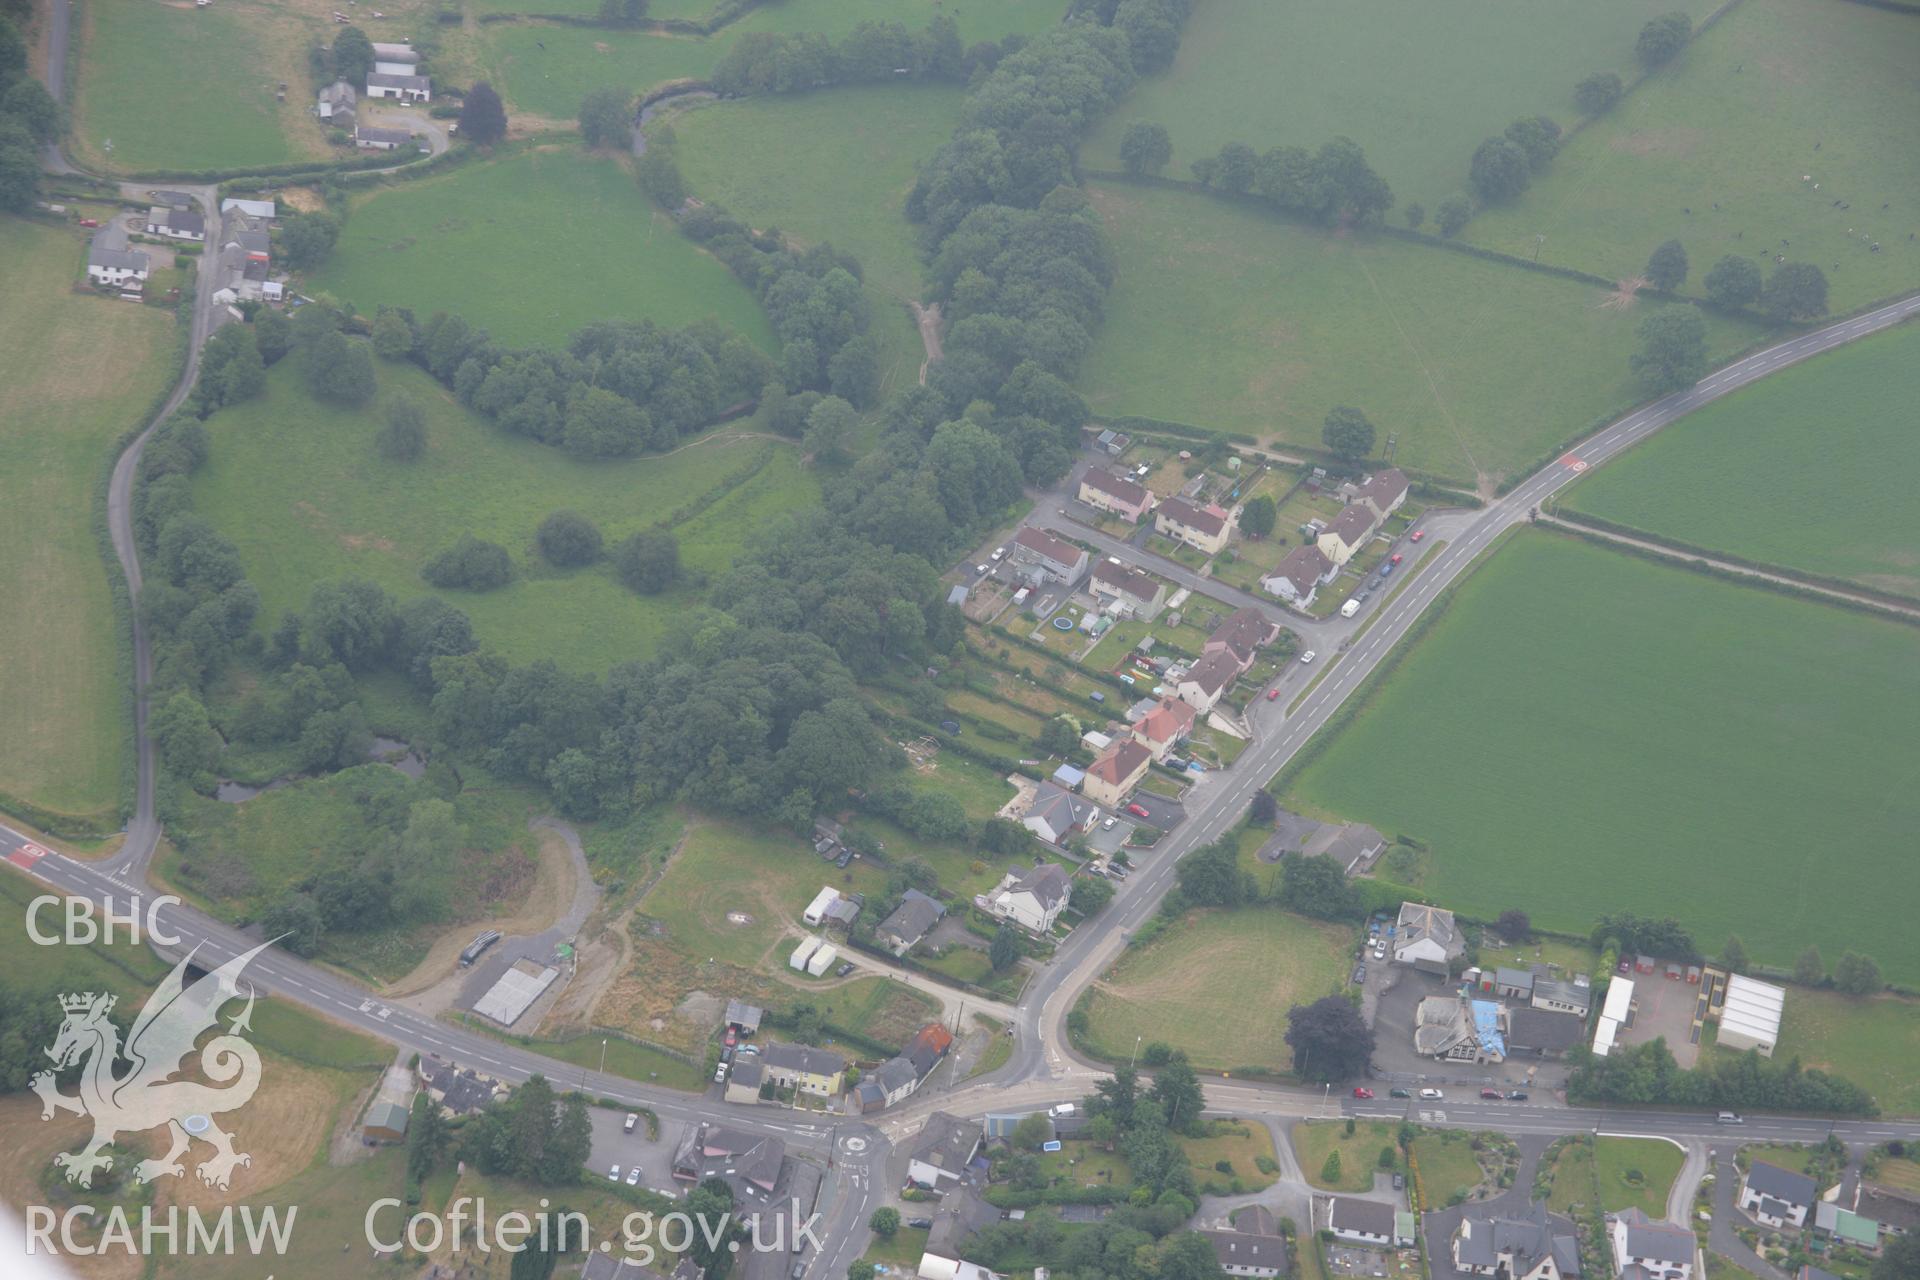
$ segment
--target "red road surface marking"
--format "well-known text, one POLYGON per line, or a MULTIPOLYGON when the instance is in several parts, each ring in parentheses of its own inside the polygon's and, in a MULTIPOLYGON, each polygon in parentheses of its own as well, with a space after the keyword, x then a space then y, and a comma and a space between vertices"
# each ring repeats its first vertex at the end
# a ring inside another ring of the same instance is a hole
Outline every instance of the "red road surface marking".
POLYGON ((1570 454, 1561 457, 1558 462, 1572 472, 1577 473, 1582 472, 1588 467, 1586 461, 1570 454))
POLYGON ((26 870, 32 870, 37 862, 46 856, 47 850, 29 842, 7 855, 7 860, 26 870))

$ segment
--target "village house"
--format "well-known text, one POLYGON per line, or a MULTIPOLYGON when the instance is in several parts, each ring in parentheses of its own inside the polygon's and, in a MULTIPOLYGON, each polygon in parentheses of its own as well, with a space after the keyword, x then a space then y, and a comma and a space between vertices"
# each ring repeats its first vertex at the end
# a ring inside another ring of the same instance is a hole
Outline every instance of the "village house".
POLYGON ((896 956, 903 956, 925 936, 946 914, 946 906, 938 900, 916 889, 907 889, 900 903, 874 930, 874 940, 896 956))
POLYGON ((1338 862, 1349 877, 1360 875, 1369 870, 1385 850, 1387 842, 1380 832, 1365 823, 1323 824, 1303 842, 1301 851, 1307 856, 1327 856, 1338 862))
POLYGON ((425 104, 431 102, 431 82, 428 77, 415 74, 399 74, 375 70, 367 75, 366 96, 371 99, 388 99, 417 104, 425 104))
POLYGON ((822 1049, 782 1042, 768 1042, 759 1055, 767 1078, 777 1086, 825 1097, 835 1096, 841 1091, 847 1062, 841 1055, 822 1049))
POLYGON ((1094 563, 1087 589, 1104 606, 1115 601, 1121 603, 1122 613, 1150 620, 1158 613, 1166 598, 1166 583, 1136 566, 1130 565, 1111 557, 1105 557, 1094 563))
POLYGON ((1738 1204, 1740 1208, 1765 1225, 1776 1228, 1805 1226, 1817 1197, 1818 1185, 1813 1178, 1757 1159, 1751 1163, 1742 1180, 1738 1204))
POLYGON ((970 1188, 960 1188, 943 1196, 934 1217, 917 1271, 918 1280, 998 1280, 992 1271, 962 1258, 965 1243, 974 1235, 1000 1219, 1000 1211, 985 1201, 970 1188))
POLYGON ((765 1079, 764 1068, 757 1054, 737 1055, 727 1077, 723 1095, 725 1102, 748 1105, 760 1102, 760 1089, 765 1079))
POLYGON ((1608 1233, 1615 1273, 1623 1280, 1691 1280, 1698 1245, 1691 1230, 1651 1220, 1636 1207, 1609 1218, 1608 1233))
POLYGON ((1884 1235, 1905 1235, 1920 1229, 1920 1193, 1902 1190, 1874 1182, 1863 1182, 1860 1186, 1855 1209, 1859 1214, 1873 1218, 1884 1235))
POLYGON ((1154 507, 1155 531, 1192 546, 1210 556, 1224 549, 1227 543, 1231 520, 1227 512, 1214 504, 1198 506, 1181 497, 1171 497, 1154 507))
POLYGON ((115 288, 125 288, 130 284, 145 281, 149 275, 149 257, 144 251, 102 247, 97 238, 88 255, 87 272, 89 281, 97 285, 115 288))
POLYGON ((193 242, 205 242, 206 235, 204 215, 196 208, 173 208, 166 205, 155 205, 150 208, 145 224, 146 234, 193 242))
POLYGON ((1343 566, 1371 540, 1378 524, 1377 518, 1369 507, 1359 503, 1349 503, 1318 535, 1316 546, 1335 566, 1343 566))
POLYGON ((1402 904, 1396 926, 1393 955, 1396 963, 1408 965, 1420 971, 1444 977, 1449 974, 1452 963, 1464 954, 1465 942, 1450 911, 1422 904, 1407 902, 1402 904))
POLYGON ((1315 545, 1302 545, 1289 553, 1275 569, 1261 579, 1262 590, 1302 609, 1310 607, 1320 587, 1331 582, 1337 574, 1339 566, 1315 545))
POLYGON ((1164 697, 1131 723, 1130 728, 1134 741, 1146 748, 1155 762, 1162 762, 1174 748, 1187 740, 1193 728, 1196 716, 1195 709, 1179 697, 1164 697))
POLYGON ((1282 628, 1253 607, 1242 607, 1229 616, 1215 628, 1202 647, 1202 657, 1223 651, 1233 657, 1241 673, 1249 669, 1260 651, 1277 639, 1282 628))
POLYGON ((1129 737, 1117 742, 1088 767, 1081 792, 1093 801, 1111 808, 1118 808, 1147 773, 1154 758, 1147 747, 1129 737))
POLYGON ((1049 862, 1022 870, 1010 870, 992 893, 976 898, 976 905, 993 917, 1008 921, 1036 934, 1049 932, 1070 900, 1070 880, 1058 865, 1049 862))
POLYGON ((907 1179, 913 1185, 938 1191, 964 1178, 983 1141, 984 1131, 980 1122, 960 1119, 945 1112, 937 1111, 930 1115, 917 1138, 908 1149, 907 1179))
POLYGON ((1455 1269, 1472 1275, 1499 1276, 1504 1280, 1567 1280, 1580 1276, 1577 1241, 1570 1223, 1550 1216, 1543 1201, 1534 1201, 1519 1214, 1490 1214, 1484 1209, 1467 1211, 1453 1233, 1450 1252, 1455 1269))
POLYGON ((354 146, 362 149, 375 150, 391 150, 411 144, 414 138, 410 131, 403 129, 384 128, 358 124, 353 131, 354 146))
POLYGON ((1414 1045, 1417 1053, 1444 1061, 1464 1063, 1501 1063, 1507 1058, 1503 1009, 1496 1003, 1450 993, 1423 998, 1417 1006, 1414 1045))
POLYGON ((480 1075, 470 1068, 462 1069, 437 1057, 423 1056, 415 1067, 421 1088, 448 1118, 479 1113, 497 1098, 504 1098, 509 1090, 499 1081, 480 1075))
POLYGON ((1021 819, 1022 825, 1043 841, 1058 846, 1064 846, 1072 837, 1089 832, 1099 815, 1095 805, 1054 782, 1041 782, 1038 787, 1033 802, 1021 819))
POLYGON ((316 101, 315 115, 324 125, 344 129, 351 129, 355 119, 358 94, 352 85, 344 80, 337 80, 319 90, 316 101))
POLYGON ((1154 494, 1144 486, 1107 468, 1091 467, 1082 475, 1077 494, 1079 502, 1120 517, 1130 522, 1136 522, 1154 506, 1154 494))
POLYGON ((1259 1280, 1270 1280, 1289 1273, 1287 1240, 1276 1234, 1260 1234, 1237 1229, 1229 1230, 1202 1229, 1197 1232, 1211 1245, 1221 1270, 1231 1277, 1255 1277, 1259 1280))
POLYGON ((1026 525, 1018 531, 1011 545, 1010 558, 1017 565, 1024 565, 1038 571, 1043 580, 1049 579, 1072 585, 1087 572, 1089 557, 1086 551, 1046 531, 1026 525))
POLYGON ((929 1023, 920 1030, 899 1054, 864 1075, 852 1091, 853 1110, 859 1114, 866 1114, 896 1103, 910 1095, 931 1074, 953 1046, 953 1036, 939 1023, 929 1023))
POLYGON ((723 1179, 733 1191, 737 1208, 767 1204, 779 1182, 786 1155, 784 1141, 778 1137, 759 1136, 704 1121, 690 1122, 671 1159, 671 1175, 675 1180, 693 1186, 713 1176, 723 1179))
POLYGON ((1374 1248, 1396 1247, 1399 1243, 1396 1227, 1397 1208, 1391 1203, 1351 1196, 1331 1196, 1325 1198, 1326 1208, 1325 1228, 1339 1241, 1374 1248))
POLYGON ((1368 476, 1353 494, 1352 501, 1365 506, 1372 512, 1377 522, 1383 521, 1403 504, 1409 492, 1409 480, 1399 469, 1395 468, 1368 476))
POLYGON ((1226 691, 1231 688, 1242 672, 1236 659, 1229 652, 1217 651, 1203 657, 1191 667, 1175 686, 1178 696, 1198 712, 1204 714, 1212 711, 1226 691))

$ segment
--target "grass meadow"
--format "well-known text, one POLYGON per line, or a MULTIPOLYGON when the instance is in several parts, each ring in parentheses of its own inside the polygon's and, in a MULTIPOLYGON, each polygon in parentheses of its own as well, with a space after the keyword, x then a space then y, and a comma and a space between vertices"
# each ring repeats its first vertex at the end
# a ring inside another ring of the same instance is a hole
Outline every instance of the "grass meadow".
POLYGON ((440 310, 462 315, 506 345, 558 345, 581 325, 605 319, 648 319, 674 327, 712 316, 772 353, 778 348, 757 300, 721 264, 678 233, 670 219, 652 209, 624 163, 569 146, 528 152, 494 163, 465 165, 441 175, 381 187, 356 201, 333 258, 305 282, 309 291, 328 292, 370 313, 378 304, 412 307, 421 317, 440 310))
POLYGON ((1638 273, 1654 246, 1672 237, 1683 241, 1694 267, 1689 290, 1722 254, 1779 254, 1818 265, 1829 277, 1833 309, 1839 313, 1919 283, 1920 180, 1920 166, 1887 157, 1908 155, 1906 122, 1920 115, 1920 84, 1910 72, 1920 59, 1920 26, 1908 15, 1856 5, 1835 8, 1789 0, 1745 0, 1608 116, 1573 139, 1534 188, 1513 206, 1482 214, 1463 233, 1472 242, 1511 252, 1533 253, 1536 233, 1546 236, 1540 258, 1609 276, 1638 273))
POLYGON ((1194 6, 1171 71, 1147 79, 1093 131, 1081 154, 1088 167, 1118 170, 1118 143, 1127 124, 1139 119, 1165 125, 1174 145, 1172 176, 1186 177, 1189 162, 1235 140, 1261 151, 1281 143, 1312 148, 1338 134, 1355 139, 1403 205, 1418 200, 1431 211, 1439 200, 1464 188, 1469 157, 1480 142, 1522 115, 1545 114, 1568 126, 1576 120, 1572 86, 1594 69, 1632 70, 1632 43, 1645 20, 1677 8, 1699 18, 1711 9, 1710 0, 1633 0, 1605 5, 1569 0, 1494 0, 1469 6, 1406 6, 1391 0, 1224 0, 1194 6))
POLYGON ((167 311, 69 292, 84 270, 85 241, 66 231, 11 218, 0 218, 0 260, 9 264, 0 298, 0 350, 7 351, 10 375, 0 380, 0 567, 0 704, 7 709, 9 731, 0 737, 0 799, 11 795, 42 809, 111 827, 118 799, 128 706, 118 671, 114 615, 108 577, 92 524, 95 488, 115 442, 137 422, 167 382, 174 321, 167 311))
MULTIPOLYGON (((1333 404, 1358 404, 1385 435, 1396 435, 1400 464, 1464 480, 1500 477, 1530 466, 1596 420, 1643 398, 1627 366, 1647 304, 1624 311, 1602 307, 1601 289, 1394 238, 1334 236, 1215 198, 1186 192, 1114 184, 1091 187, 1114 241, 1120 274, 1078 384, 1098 413, 1145 415, 1319 448, 1324 415, 1333 404)), ((1708 315, 1709 340, 1716 355, 1730 354, 1754 341, 1758 327, 1708 315)))
POLYGON ((1613 1214, 1635 1207, 1657 1221, 1665 1217, 1668 1196, 1685 1158, 1679 1147, 1660 1139, 1604 1137, 1591 1142, 1575 1141, 1562 1148, 1553 1165, 1553 1187, 1548 1206, 1555 1212, 1566 1213, 1576 1204, 1593 1207, 1597 1195, 1600 1209, 1613 1214))
POLYGON ((1284 1041, 1287 1008, 1342 989, 1352 931, 1270 909, 1248 908, 1234 911, 1193 911, 1144 946, 1128 949, 1107 978, 1094 986, 1089 1005, 1089 1045, 1109 1058, 1131 1056, 1137 1036, 1187 1051, 1196 1066, 1214 1069, 1256 1068, 1279 1073, 1290 1069, 1291 1055, 1284 1041), (1258 982, 1262 998, 1249 1006, 1243 982, 1258 982), (1219 1028, 1231 1024, 1236 1033, 1223 1039, 1219 1028))
POLYGON ((288 9, 251 0, 227 0, 205 9, 146 0, 98 0, 80 10, 81 69, 77 82, 72 138, 80 157, 122 171, 276 164, 325 154, 329 148, 305 110, 312 105, 304 50, 313 28, 288 9), (288 83, 288 102, 276 101, 276 87, 288 83))
POLYGON ((507 546, 515 561, 516 578, 497 591, 446 593, 471 616, 480 642, 519 663, 548 657, 570 670, 600 673, 620 661, 650 657, 675 616, 698 602, 691 586, 644 598, 625 589, 604 563, 567 571, 551 569, 532 550, 533 531, 549 511, 571 507, 598 523, 609 545, 673 515, 750 467, 754 476, 676 527, 686 565, 713 573, 726 568, 753 529, 776 513, 817 501, 817 483, 785 445, 716 433, 671 455, 590 464, 486 423, 460 406, 424 373, 410 366, 380 364, 380 400, 367 412, 321 406, 306 393, 290 360, 271 371, 266 395, 210 418, 211 459, 194 480, 195 508, 239 546, 248 575, 262 594, 261 626, 270 628, 286 610, 302 608, 315 582, 351 576, 370 578, 401 599, 429 592, 418 570, 465 531, 507 546), (401 467, 383 462, 373 449, 387 400, 409 397, 427 410, 429 441, 424 459, 401 467))
MULTIPOLYGON (((1803 1067, 1823 1069, 1851 1080, 1872 1093, 1885 1113, 1902 1116, 1920 1115, 1920 1076, 1912 1065, 1920 1059, 1920 1000, 1890 995, 1863 999, 1795 986, 1789 989, 1775 1061, 1799 1059, 1803 1067)), ((1854 940, 1853 949, 1872 952, 1875 948, 1865 939, 1854 940)), ((1826 953, 1829 965, 1840 958, 1839 950, 1826 953)))
POLYGON ((1920 328, 1907 326, 1848 345, 1714 403, 1581 480, 1569 494, 1568 507, 1689 543, 1821 575, 1844 577, 1883 591, 1920 596, 1920 505, 1913 501, 1911 477, 1920 466, 1920 438, 1913 430, 1914 405, 1920 402, 1920 328))
POLYGON ((1866 948, 1896 983, 1920 978, 1920 953, 1899 942, 1920 890, 1902 854, 1920 811, 1913 721, 1920 712, 1920 687, 1912 678, 1920 631, 1647 562, 1556 534, 1522 533, 1460 586, 1448 610, 1349 724, 1295 780, 1284 800, 1316 814, 1337 814, 1427 841, 1433 850, 1426 886, 1436 900, 1477 919, 1517 906, 1548 930, 1585 933, 1602 911, 1678 916, 1708 952, 1737 932, 1758 962, 1787 967, 1809 942, 1831 955, 1866 948), (1388 758, 1411 767, 1382 771, 1388 758))
POLYGON ((1374 1171, 1379 1168, 1379 1151, 1391 1146, 1396 1152, 1395 1169, 1404 1171, 1404 1162, 1397 1149, 1397 1122, 1370 1120, 1355 1122, 1353 1135, 1347 1135, 1343 1122, 1302 1120, 1294 1125, 1290 1135, 1296 1158, 1306 1179, 1315 1187, 1326 1190, 1354 1192, 1371 1190, 1374 1171), (1326 1160, 1336 1150, 1340 1155, 1339 1177, 1331 1179, 1323 1177, 1326 1160))

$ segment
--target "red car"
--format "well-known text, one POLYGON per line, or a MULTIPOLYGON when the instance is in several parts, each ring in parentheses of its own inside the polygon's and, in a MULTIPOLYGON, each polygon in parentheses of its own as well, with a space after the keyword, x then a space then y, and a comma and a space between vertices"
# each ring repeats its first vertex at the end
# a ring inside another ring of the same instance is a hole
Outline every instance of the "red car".
POLYGON ((1426 535, 1424 530, 1416 530, 1410 536, 1410 541, 1416 543, 1421 541, 1426 535))
POLYGON ((1480 1097, 1484 1100, 1489 1100, 1498 1101, 1503 1100, 1503 1095, 1499 1090, 1488 1088, 1483 1088, 1480 1092, 1480 1097))
POLYGON ((1277 687, 1270 688, 1266 696, 1268 701, 1272 701, 1277 700, 1280 692, 1277 687))
POLYGON ((1352 1091, 1352 1095, 1355 1099, 1370 1100, 1374 1099, 1375 1095, 1372 1090, 1364 1087, 1355 1086, 1352 1091))
POLYGON ((90 218, 84 218, 79 220, 79 226, 86 228, 97 228, 101 225, 98 220, 90 218))
POLYGON ((1143 806, 1137 803, 1130 803, 1127 807, 1127 812, 1134 816, 1144 819, 1150 816, 1149 811, 1143 806))
POLYGON ((1403 557, 1401 553, 1396 553, 1391 556, 1391 563, 1398 566, 1402 561, 1403 557))

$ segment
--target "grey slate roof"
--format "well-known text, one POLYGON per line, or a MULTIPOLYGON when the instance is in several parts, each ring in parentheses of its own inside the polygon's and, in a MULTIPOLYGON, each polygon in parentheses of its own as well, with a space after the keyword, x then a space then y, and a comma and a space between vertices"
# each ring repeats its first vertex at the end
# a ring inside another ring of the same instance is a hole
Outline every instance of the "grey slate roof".
POLYGON ((1551 1053, 1567 1051, 1584 1038, 1585 1023, 1578 1015, 1523 1007, 1509 1008, 1509 1025, 1506 1040, 1510 1047, 1551 1053))
POLYGON ((1049 910, 1066 901, 1070 892, 1069 878, 1058 865, 1049 862, 1030 868, 1012 887, 1014 892, 1031 891, 1043 908, 1049 910))
POLYGON ((392 146, 402 146, 411 142, 413 135, 407 130, 360 125, 355 128, 354 136, 356 140, 388 144, 392 146))
POLYGON ((1563 1275, 1579 1276, 1577 1244, 1571 1235, 1558 1233, 1543 1201, 1533 1201, 1522 1214, 1482 1217, 1470 1212, 1462 1217, 1461 1226, 1472 1225, 1472 1231, 1464 1237, 1456 1236, 1458 1256, 1463 1265, 1493 1268, 1502 1255, 1512 1255, 1518 1273, 1530 1272, 1545 1257, 1551 1256, 1563 1275))
POLYGON ((1752 1161, 1747 1173, 1746 1184, 1754 1193, 1782 1201, 1790 1205, 1809 1206, 1816 1200, 1818 1185, 1811 1177, 1762 1161, 1752 1161))
POLYGON ((1392 1240, 1395 1228, 1394 1205, 1384 1202, 1348 1196, 1335 1196, 1330 1198, 1329 1226, 1336 1230, 1344 1230, 1392 1240))
POLYGON ((369 87, 392 88, 424 92, 430 90, 430 81, 428 77, 417 75, 405 75, 377 72, 372 72, 367 75, 367 83, 369 87))
POLYGON ((987 1203, 969 1188, 950 1192, 944 1196, 934 1217, 925 1248, 926 1252, 936 1257, 958 1260, 961 1256, 966 1240, 980 1230, 1000 1220, 1000 1211, 987 1203))
POLYGON ((757 1055, 736 1056, 731 1072, 731 1083, 739 1087, 758 1089, 763 1081, 764 1068, 757 1055))
POLYGON ((768 1067, 786 1071, 801 1072, 809 1074, 832 1075, 845 1069, 847 1059, 836 1053, 814 1047, 781 1042, 767 1044, 760 1055, 768 1067))
POLYGON ((1653 1221, 1637 1208, 1627 1210, 1616 1216, 1626 1227, 1626 1250, 1629 1256, 1676 1264, 1690 1264, 1694 1261, 1697 1243, 1692 1233, 1687 1229, 1653 1221))
POLYGON ((1231 1230, 1200 1230, 1199 1234, 1209 1242, 1221 1267, 1255 1268, 1274 1271, 1283 1275, 1289 1272, 1287 1242, 1283 1237, 1231 1230))
POLYGON ((1920 1196, 1876 1183, 1866 1182, 1861 1186, 1857 1211, 1860 1215, 1870 1218, 1884 1226, 1904 1231, 1912 1231, 1920 1227, 1920 1196))
POLYGON ((121 270, 148 270, 149 256, 141 251, 95 247, 90 249, 88 259, 89 266, 121 270))
POLYGON ((757 1029, 763 1016, 763 1009, 738 1000, 730 999, 725 1010, 724 1020, 727 1025, 735 1026, 745 1033, 750 1034, 757 1029))
POLYGON ((914 945, 947 913, 944 904, 921 891, 908 889, 899 904, 875 929, 876 936, 892 940, 897 945, 914 945))
POLYGON ((910 1158, 957 1177, 961 1175, 983 1140, 984 1128, 978 1121, 964 1120, 937 1110, 929 1116, 918 1138, 910 1149, 910 1158))

